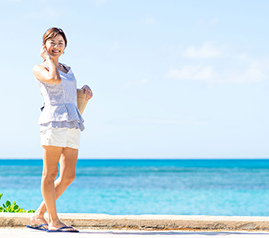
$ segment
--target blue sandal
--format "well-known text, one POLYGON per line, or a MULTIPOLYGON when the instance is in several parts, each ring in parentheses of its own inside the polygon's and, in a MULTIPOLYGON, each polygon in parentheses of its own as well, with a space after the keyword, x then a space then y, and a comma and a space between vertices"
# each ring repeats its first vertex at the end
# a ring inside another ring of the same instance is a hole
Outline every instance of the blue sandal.
POLYGON ((77 230, 66 230, 66 231, 62 229, 71 229, 69 228, 75 229, 71 226, 65 226, 58 229, 54 230, 47 230, 47 232, 80 232, 77 230))
POLYGON ((46 231, 49 229, 47 229, 43 226, 48 226, 48 224, 42 224, 40 225, 33 226, 27 225, 25 226, 28 228, 42 231, 46 231))

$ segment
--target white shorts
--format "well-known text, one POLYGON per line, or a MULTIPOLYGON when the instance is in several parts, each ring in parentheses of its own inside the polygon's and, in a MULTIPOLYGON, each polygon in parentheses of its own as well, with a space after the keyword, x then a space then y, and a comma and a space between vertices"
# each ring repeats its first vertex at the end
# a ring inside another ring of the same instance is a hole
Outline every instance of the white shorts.
POLYGON ((41 144, 41 146, 50 146, 65 147, 69 147, 75 149, 79 149, 80 143, 80 136, 81 130, 75 128, 71 129, 67 128, 50 128, 50 129, 43 131, 40 132, 41 144))

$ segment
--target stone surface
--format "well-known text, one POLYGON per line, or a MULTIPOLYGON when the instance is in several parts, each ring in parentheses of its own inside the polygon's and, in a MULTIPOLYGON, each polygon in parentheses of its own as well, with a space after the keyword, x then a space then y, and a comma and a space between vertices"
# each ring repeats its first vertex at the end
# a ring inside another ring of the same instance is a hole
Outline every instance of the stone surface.
POLYGON ((79 233, 64 233, 66 232, 58 233, 49 233, 45 231, 36 231, 31 229, 23 228, 0 228, 0 238, 45 238, 49 237, 62 238, 81 238, 89 237, 112 238, 153 238, 157 237, 166 238, 176 238, 174 237, 183 238, 204 238, 215 237, 240 238, 255 238, 268 237, 269 233, 265 232, 250 232, 216 231, 212 232, 212 231, 156 231, 127 230, 101 230, 85 229, 81 229, 79 233))
MULTIPOLYGON (((159 230, 182 230, 186 229, 199 230, 228 230, 233 231, 238 230, 269 231, 269 217, 262 217, 218 216, 194 216, 172 215, 117 215, 95 214, 82 214, 74 213, 72 214, 59 214, 60 219, 65 223, 77 227, 104 229, 138 229, 146 230, 150 229, 159 230)), ((19 213, 0 213, 0 227, 22 227, 30 223, 30 218, 31 214, 19 213)))

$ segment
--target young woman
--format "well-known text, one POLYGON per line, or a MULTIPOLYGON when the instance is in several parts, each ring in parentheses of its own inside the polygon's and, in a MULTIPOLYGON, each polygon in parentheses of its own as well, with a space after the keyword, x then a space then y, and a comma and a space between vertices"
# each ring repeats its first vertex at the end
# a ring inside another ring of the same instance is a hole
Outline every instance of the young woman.
MULTIPOLYGON (((67 40, 64 32, 59 28, 54 27, 47 30, 43 36, 43 42, 41 50, 41 56, 45 61, 39 65, 34 66, 33 72, 38 84, 44 98, 44 104, 39 121, 40 129, 41 144, 44 148, 43 157, 43 172, 41 184, 41 191, 44 200, 30 219, 37 226, 29 226, 27 227, 43 230, 52 231, 79 232, 74 228, 63 224, 58 217, 56 207, 56 201, 71 183, 74 179, 80 141, 80 132, 84 130, 83 119, 77 107, 77 89, 75 77, 70 67, 59 62, 59 57, 63 54, 67 44, 67 40), (58 164, 60 161, 60 172, 59 177, 55 180, 58 173, 58 164), (48 210, 48 221, 45 220, 44 215, 48 210)), ((92 92, 89 86, 85 85, 82 88, 86 96, 86 101, 92 97, 92 92)))

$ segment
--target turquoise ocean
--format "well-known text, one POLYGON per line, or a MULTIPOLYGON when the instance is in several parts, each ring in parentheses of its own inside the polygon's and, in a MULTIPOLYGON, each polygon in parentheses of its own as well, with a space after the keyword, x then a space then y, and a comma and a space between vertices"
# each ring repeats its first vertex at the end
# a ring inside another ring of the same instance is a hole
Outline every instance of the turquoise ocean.
MULTIPOLYGON (((57 201, 58 212, 65 213, 96 213, 125 215, 126 214, 164 214, 187 215, 215 215, 238 216, 269 216, 269 160, 265 159, 199 159, 195 160, 169 159, 79 159, 77 168, 75 180, 57 201)), ((26 160, 0 159, 0 191, 3 195, 1 202, 8 200, 15 201, 20 206, 27 210, 36 209, 42 200, 40 188, 42 169, 42 160, 26 160)))

